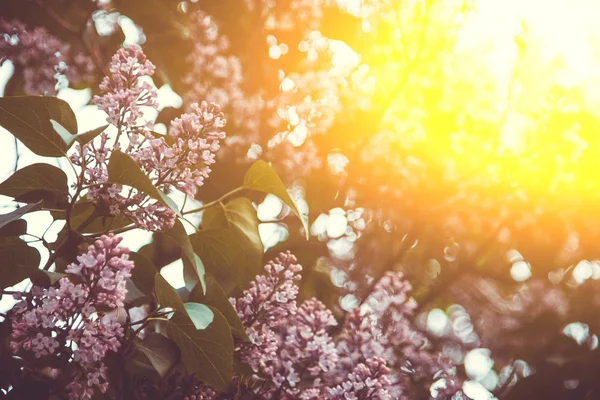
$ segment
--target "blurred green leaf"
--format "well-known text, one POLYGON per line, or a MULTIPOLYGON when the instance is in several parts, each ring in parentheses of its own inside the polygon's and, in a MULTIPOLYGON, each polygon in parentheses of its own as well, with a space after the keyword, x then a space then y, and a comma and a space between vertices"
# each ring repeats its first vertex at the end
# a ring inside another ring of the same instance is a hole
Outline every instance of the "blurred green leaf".
POLYGON ((0 125, 10 132, 34 153, 41 156, 56 157, 64 156, 69 146, 55 130, 50 120, 55 120, 69 132, 77 133, 77 124, 74 112, 66 102, 55 97, 33 96, 21 96, 17 97, 0 97, 0 125))

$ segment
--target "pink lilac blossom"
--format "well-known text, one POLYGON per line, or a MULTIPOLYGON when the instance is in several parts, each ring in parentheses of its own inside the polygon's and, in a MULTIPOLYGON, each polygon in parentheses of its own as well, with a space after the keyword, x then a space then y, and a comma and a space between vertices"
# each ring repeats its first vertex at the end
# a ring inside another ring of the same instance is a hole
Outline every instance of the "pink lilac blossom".
POLYGON ((220 147, 219 141, 225 138, 224 128, 226 121, 219 107, 215 104, 204 102, 191 104, 189 112, 173 120, 168 135, 164 136, 152 132, 153 122, 144 119, 144 108, 158 109, 156 90, 144 78, 154 73, 154 66, 146 57, 138 45, 118 50, 112 59, 110 69, 111 75, 104 78, 100 86, 103 94, 94 97, 93 102, 107 114, 107 121, 117 129, 116 138, 112 138, 104 131, 99 137, 83 146, 76 145, 75 151, 70 157, 71 161, 84 170, 83 183, 87 188, 87 197, 96 203, 97 207, 108 215, 123 215, 133 221, 139 228, 156 231, 171 227, 175 221, 175 212, 142 192, 116 184, 102 184, 108 181, 108 161, 113 149, 121 149, 133 158, 156 187, 166 193, 174 189, 192 197, 210 173, 210 167, 215 161, 215 155, 220 147), (125 139, 125 146, 119 139, 125 139))
POLYGON ((428 339, 413 326, 411 321, 417 304, 408 294, 412 288, 400 273, 388 273, 378 283, 364 305, 348 313, 338 333, 334 335, 332 329, 338 324, 333 315, 319 300, 309 299, 297 307, 296 302, 298 290, 294 282, 298 280, 301 268, 291 254, 285 253, 265 266, 266 275, 259 275, 239 299, 231 299, 250 338, 250 343, 242 342, 237 344, 235 356, 252 369, 254 384, 248 386, 262 399, 374 399, 414 399, 415 383, 427 388, 436 382, 435 398, 444 399, 460 393, 461 381, 456 375, 456 369, 449 359, 434 349, 428 339))
POLYGON ((334 400, 388 400, 393 397, 387 389, 391 383, 388 377, 389 371, 384 360, 377 358, 373 358, 357 365, 353 371, 342 384, 328 390, 329 399, 334 400))
POLYGON ((151 179, 156 182, 158 188, 166 192, 172 187, 192 197, 196 194, 197 187, 202 186, 211 171, 210 167, 215 161, 215 154, 220 149, 219 140, 225 139, 225 132, 221 130, 227 124, 224 116, 217 104, 209 104, 203 100, 202 104, 195 103, 191 105, 191 112, 182 115, 171 122, 171 127, 168 138, 172 142, 169 146, 164 138, 156 138, 149 134, 145 135, 150 145, 142 148, 133 154, 134 158, 151 179))
POLYGON ((81 53, 74 53, 70 50, 70 46, 49 33, 45 28, 39 27, 29 29, 20 20, 0 20, 0 64, 8 59, 15 65, 15 69, 23 75, 24 81, 24 93, 29 94, 40 94, 47 95, 56 94, 59 89, 67 87, 69 82, 76 83, 90 79, 93 75, 95 69, 91 58, 81 53))
POLYGON ((133 264, 128 258, 129 249, 119 247, 121 239, 111 235, 103 236, 88 248, 88 252, 78 257, 78 262, 68 266, 67 272, 79 277, 81 283, 74 284, 67 278, 62 278, 57 288, 51 287, 47 289, 34 286, 29 294, 13 308, 11 341, 10 346, 13 353, 21 355, 30 354, 37 358, 46 356, 67 357, 73 367, 71 373, 72 382, 67 386, 70 399, 91 399, 96 389, 105 394, 108 387, 106 379, 106 366, 102 363, 107 351, 117 351, 124 333, 123 329, 114 316, 103 315, 95 310, 99 307, 107 307, 114 308, 122 306, 126 296, 125 279, 130 277, 133 264))

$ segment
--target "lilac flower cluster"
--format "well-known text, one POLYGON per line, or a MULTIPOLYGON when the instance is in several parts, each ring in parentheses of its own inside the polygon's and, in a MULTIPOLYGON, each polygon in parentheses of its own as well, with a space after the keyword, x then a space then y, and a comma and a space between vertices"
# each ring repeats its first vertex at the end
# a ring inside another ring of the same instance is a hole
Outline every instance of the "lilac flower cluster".
POLYGON ((112 308, 123 306, 126 294, 125 279, 130 277, 133 264, 128 258, 129 250, 118 246, 122 239, 111 235, 103 236, 88 248, 88 252, 78 257, 78 262, 68 266, 67 272, 77 276, 81 283, 74 284, 67 278, 60 279, 58 288, 52 287, 47 289, 34 286, 30 293, 13 308, 11 346, 12 353, 26 357, 32 355, 36 358, 51 356, 67 362, 71 381, 67 386, 70 399, 91 399, 96 389, 103 393, 107 391, 106 370, 103 360, 108 351, 117 351, 121 344, 119 340, 124 334, 123 329, 114 316, 108 316, 99 311, 99 307, 112 308))
POLYGON ((90 79, 95 69, 91 58, 81 53, 72 54, 69 45, 64 43, 40 26, 30 30, 19 20, 0 20, 0 65, 6 60, 12 61, 18 73, 22 73, 24 80, 24 93, 29 94, 41 94, 45 95, 54 94, 61 88, 67 87, 69 82, 75 83, 90 79))
POLYGON ((218 106, 204 102, 191 105, 191 112, 173 120, 169 134, 165 137, 152 132, 153 122, 144 119, 144 108, 158 110, 157 90, 144 78, 154 74, 154 66, 146 57, 138 45, 118 50, 112 59, 110 69, 111 75, 104 78, 100 86, 103 94, 94 97, 93 102, 107 114, 107 121, 115 127, 117 132, 114 139, 105 131, 99 137, 83 146, 76 145, 75 151, 70 157, 71 161, 84 170, 83 184, 87 189, 87 197, 95 202, 99 208, 112 215, 122 214, 132 220, 139 228, 155 231, 171 227, 175 221, 174 211, 134 188, 124 188, 118 184, 105 184, 108 179, 107 163, 113 149, 121 149, 132 157, 157 188, 167 193, 173 188, 193 197, 208 175, 221 139, 225 139, 225 134, 221 129, 225 126, 226 121, 218 106))
MULTIPOLYGON (((294 282, 300 279, 301 268, 291 254, 285 253, 265 266, 266 275, 257 276, 249 289, 239 299, 231 299, 251 341, 237 343, 236 357, 251 368, 254 374, 251 378, 253 384, 245 385, 262 399, 371 399, 409 399, 414 397, 414 382, 428 386, 443 379, 443 384, 436 385, 436 399, 448 398, 459 391, 462 384, 455 374, 455 366, 440 353, 436 352, 423 334, 413 327, 411 321, 417 303, 407 295, 411 289, 400 273, 388 273, 380 281, 363 306, 348 313, 337 335, 332 331, 338 324, 331 311, 317 299, 310 299, 297 306, 298 289, 294 282)), ((204 391, 202 398, 229 398, 204 391)), ((244 377, 238 376, 236 380, 243 381, 244 377)))
POLYGON ((168 145, 164 138, 147 137, 150 145, 133 154, 134 158, 151 179, 155 180, 159 188, 167 192, 171 186, 192 197, 196 194, 197 187, 202 186, 211 171, 209 166, 215 162, 215 154, 220 149, 219 140, 225 139, 225 132, 220 130, 227 124, 224 116, 217 105, 204 102, 200 104, 194 102, 191 106, 191 111, 172 121, 169 135, 172 145, 168 145))

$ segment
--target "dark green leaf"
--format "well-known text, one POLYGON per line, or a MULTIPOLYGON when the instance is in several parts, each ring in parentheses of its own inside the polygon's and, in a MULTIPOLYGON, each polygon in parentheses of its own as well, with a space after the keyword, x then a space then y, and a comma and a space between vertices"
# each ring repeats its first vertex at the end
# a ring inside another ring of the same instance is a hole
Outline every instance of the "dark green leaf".
POLYGON ((181 312, 187 316, 187 312, 185 306, 183 302, 175 290, 159 273, 155 273, 155 282, 154 284, 156 297, 160 306, 172 308, 177 311, 181 312))
POLYGON ((0 265, 0 289, 17 284, 28 277, 26 270, 37 268, 40 262, 40 255, 37 249, 29 246, 22 240, 14 237, 0 237, 0 259, 2 262, 0 265))
POLYGON ((131 307, 137 307, 147 303, 150 299, 149 296, 142 292, 129 277, 125 279, 126 285, 126 291, 127 289, 126 296, 124 302, 127 305, 131 307))
POLYGON ((108 169, 109 181, 113 183, 118 183, 129 186, 147 194, 172 210, 179 215, 179 211, 177 205, 167 196, 155 187, 153 183, 145 173, 140 168, 133 158, 126 154, 118 150, 114 150, 111 155, 108 165, 108 169))
POLYGON ((180 348, 183 362, 190 373, 197 374, 199 379, 219 390, 225 390, 230 382, 233 371, 233 352, 234 348, 230 328, 225 318, 218 310, 210 308, 214 315, 214 320, 206 329, 197 330, 193 322, 187 315, 177 312, 173 316, 169 321, 167 327, 168 335, 180 348))
POLYGON ((0 98, 0 125, 10 132, 34 153, 41 156, 56 157, 64 156, 68 148, 67 144, 55 130, 50 121, 54 120, 64 127, 67 131, 73 133, 77 133, 77 124, 75 115, 67 103, 55 97, 33 96, 21 96, 19 97, 8 97, 0 98))
POLYGON ((166 337, 157 333, 150 333, 140 342, 136 342, 136 348, 143 353, 144 353, 154 368, 162 378, 164 377, 171 368, 179 362, 181 356, 179 348, 173 341, 166 337))
POLYGON ((287 191, 283 183, 277 174, 267 162, 258 159, 247 172, 244 178, 243 188, 255 190, 274 195, 276 196, 292 209, 293 212, 300 218, 307 236, 309 235, 307 218, 300 214, 299 210, 287 191))
POLYGON ((1 228, 10 223, 17 220, 24 215, 30 212, 37 211, 41 209, 41 202, 32 204, 28 204, 13 211, 9 213, 0 215, 0 228, 1 228))
POLYGON ((206 294, 203 295, 202 288, 198 286, 192 290, 188 300, 191 302, 201 303, 214 308, 220 311, 226 319, 233 334, 243 340, 249 340, 244 327, 236 311, 222 288, 216 280, 209 274, 205 275, 206 281, 206 294))
POLYGON ((203 229, 221 229, 229 227, 229 223, 227 219, 225 211, 225 207, 223 203, 219 203, 205 210, 202 214, 202 220, 201 224, 203 229))
POLYGON ((204 266, 201 260, 194 252, 191 241, 184 228, 180 220, 176 220, 173 227, 164 231, 163 234, 172 239, 181 249, 183 262, 188 264, 188 271, 194 271, 196 274, 203 287, 205 286, 204 277, 204 266))
POLYGON ((262 270, 263 246, 258 231, 259 222, 254 208, 249 200, 245 198, 237 198, 224 205, 220 203, 206 210, 203 215, 202 222, 203 229, 199 234, 194 236, 200 241, 195 244, 199 249, 198 253, 209 269, 213 271, 218 267, 221 271, 216 275, 222 282, 222 275, 228 272, 235 277, 242 285, 255 277, 262 270))
POLYGON ((198 233, 191 235, 190 238, 195 251, 201 259, 207 271, 212 274, 223 287, 228 292, 244 279, 244 266, 247 261, 244 256, 242 249, 238 244, 239 236, 231 229, 204 229, 198 233))
POLYGON ((104 125, 102 126, 97 128, 80 134, 76 135, 74 141, 76 141, 82 145, 86 144, 94 139, 103 132, 105 131, 108 126, 109 125, 104 125))
POLYGON ((43 163, 36 163, 23 168, 17 171, 0 184, 0 194, 12 197, 19 202, 33 203, 43 200, 46 208, 64 208, 68 203, 68 193, 67 178, 65 174, 61 169, 51 165, 43 163))
POLYGON ((49 120, 55 130, 61 137, 66 144, 69 149, 73 143, 78 142, 83 145, 89 142, 102 133, 109 125, 104 125, 95 129, 76 135, 72 134, 59 123, 53 120, 49 120))
POLYGON ((185 285, 187 290, 191 291, 198 283, 202 282, 200 289, 204 291, 205 279, 205 268, 203 263, 199 256, 194 252, 195 264, 190 263, 186 257, 182 257, 183 267, 183 272, 185 285), (202 277, 202 281, 200 279, 200 274, 202 277), (197 268, 198 265, 201 268, 197 268), (201 271, 201 273, 197 271, 201 271))
POLYGON ((29 277, 34 285, 45 287, 48 287, 52 285, 62 278, 69 276, 66 274, 55 272, 46 271, 38 268, 38 266, 29 266, 25 268, 27 276, 29 277))
POLYGON ((19 236, 27 232, 27 223, 24 219, 19 219, 9 223, 5 225, 0 228, 0 236, 19 236))
MULTIPOLYGON (((73 207, 70 218, 70 224, 73 229, 78 229, 78 227, 88 220, 87 224, 78 232, 83 233, 90 233, 107 232, 111 230, 121 228, 131 224, 131 220, 121 214, 114 216, 106 215, 102 215, 102 211, 98 210, 95 204, 92 202, 86 200, 84 201, 78 201, 73 207), (90 222, 88 221, 92 214, 94 213, 99 214, 90 222)), ((55 219, 65 219, 65 213, 55 213, 55 219)))
POLYGON ((206 329, 213 321, 214 315, 211 309, 207 306, 203 304, 192 302, 186 302, 185 305, 188 315, 194 324, 197 330, 201 330, 206 329))
POLYGON ((130 252, 129 259, 134 262, 134 267, 131 272, 131 278, 136 287, 144 294, 152 294, 154 289, 155 281, 154 283, 155 275, 158 271, 154 264, 144 256, 136 252, 130 252))

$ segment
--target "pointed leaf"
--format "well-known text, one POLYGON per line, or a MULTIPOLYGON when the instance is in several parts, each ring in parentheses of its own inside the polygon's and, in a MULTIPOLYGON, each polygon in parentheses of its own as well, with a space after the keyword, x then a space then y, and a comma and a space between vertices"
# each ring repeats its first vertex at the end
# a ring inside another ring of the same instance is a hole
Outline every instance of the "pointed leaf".
POLYGON ((181 299, 173 287, 157 272, 155 275, 155 282, 154 284, 156 297, 160 306, 164 307, 168 307, 187 315, 186 307, 181 299))
POLYGON ((68 276, 67 274, 55 272, 48 271, 38 268, 38 266, 33 266, 31 267, 27 267, 25 268, 27 276, 29 277, 33 284, 39 286, 44 287, 48 287, 52 285, 62 278, 68 276))
POLYGON ((296 205, 290 196, 280 178, 270 165, 264 161, 258 160, 249 168, 244 178, 243 188, 254 190, 272 194, 276 196, 292 209, 293 212, 300 218, 308 239, 309 232, 308 227, 308 222, 304 216, 300 212, 296 205))
POLYGON ((136 252, 129 252, 129 259, 134 262, 134 267, 131 272, 131 279, 137 288, 144 294, 152 294, 155 286, 155 275, 158 271, 158 270, 151 261, 141 254, 136 252))
POLYGON ((73 144, 73 143, 77 142, 83 145, 91 141, 105 130, 110 125, 104 125, 89 131, 80 134, 74 135, 70 133, 67 129, 58 122, 51 119, 50 122, 52 126, 55 130, 61 137, 66 144, 68 150, 73 144))
POLYGON ((204 261, 210 264, 214 259, 213 254, 222 260, 216 262, 221 265, 221 269, 225 266, 235 267, 235 274, 241 283, 249 281, 262 270, 263 245, 259 235, 258 228, 259 222, 254 208, 250 200, 245 198, 237 198, 224 205, 220 203, 204 211, 202 219, 203 230, 196 237, 207 236, 205 245, 201 245, 203 253, 198 250, 201 258, 208 257, 209 259, 204 261), (212 246, 212 249, 206 249, 206 246, 212 246), (205 256, 206 251, 211 254, 205 256), (223 258, 228 259, 224 263, 223 258), (223 255, 215 254, 215 252, 223 255))
POLYGON ((32 204, 28 204, 13 211, 9 213, 0 215, 0 228, 1 228, 10 223, 17 220, 27 213, 40 210, 42 202, 32 204))
POLYGON ((202 290, 204 290, 205 284, 205 268, 203 263, 196 253, 194 252, 195 264, 189 262, 186 256, 182 258, 183 264, 183 268, 184 280, 187 290, 191 291, 199 283, 201 283, 200 288, 202 290), (200 280, 200 276, 202 276, 202 280, 200 280), (196 267, 199 266, 200 268, 196 267))
POLYGON ((202 294, 202 288, 198 286, 192 290, 188 299, 190 302, 201 303, 214 308, 220 311, 226 319, 233 334, 243 340, 249 340, 244 327, 235 309, 229 300, 223 289, 211 274, 206 274, 206 294, 202 294))
POLYGON ((77 133, 77 124, 75 115, 67 103, 55 97, 33 96, 21 96, 19 97, 6 97, 0 98, 0 125, 10 132, 34 153, 41 156, 56 157, 64 156, 68 148, 67 144, 55 130, 50 121, 53 120, 57 122, 69 132, 77 133))
POLYGON ((176 214, 180 215, 177 205, 167 196, 155 187, 153 183, 145 173, 140 168, 132 157, 118 150, 114 150, 111 155, 108 165, 109 182, 114 183, 118 183, 129 186, 147 194, 164 205, 172 209, 176 214))
MULTIPOLYGON (((115 216, 99 215, 95 218, 79 231, 79 233, 90 233, 107 232, 114 229, 118 229, 129 225, 133 222, 124 215, 120 214, 115 216)), ((94 203, 90 201, 85 200, 76 202, 72 210, 70 218, 70 224, 73 229, 77 229, 83 223, 89 219, 94 212, 98 213, 99 212, 94 203)), ((63 219, 66 217, 66 213, 55 213, 54 215, 55 219, 63 219)))
POLYGON ((195 251, 202 260, 206 270, 212 274, 223 287, 228 292, 244 279, 244 266, 247 260, 245 258, 241 248, 238 244, 238 237, 232 229, 207 229, 195 234, 189 236, 195 251))
POLYGON ((233 371, 233 355, 234 347, 230 329, 225 318, 218 310, 210 308, 214 315, 214 320, 206 329, 197 330, 193 322, 187 315, 176 312, 167 325, 168 336, 180 347, 183 362, 189 372, 197 375, 199 379, 219 390, 225 390, 230 382, 233 371))
POLYGON ((144 353, 154 368, 162 378, 178 363, 181 357, 180 351, 177 345, 173 341, 166 337, 157 333, 152 332, 147 335, 144 340, 135 344, 136 348, 143 353, 144 353))
POLYGON ((37 269, 41 259, 38 250, 27 245, 24 241, 14 237, 0 237, 0 260, 3 260, 0 264, 0 289, 17 284, 28 277, 26 273, 27 269, 37 269))
POLYGON ((24 219, 19 219, 9 223, 5 225, 0 228, 0 236, 19 236, 27 232, 27 223, 24 219))
POLYGON ((214 314, 211 309, 207 306, 203 304, 193 302, 185 303, 185 307, 190 318, 195 325, 196 329, 201 330, 205 329, 212 323, 214 318, 214 314))
POLYGON ((255 248, 262 256, 263 250, 263 244, 260 238, 258 228, 259 222, 256 211, 253 206, 251 200, 241 197, 232 200, 224 206, 224 212, 227 220, 246 237, 247 237, 253 248, 255 248))
POLYGON ((204 266, 201 260, 194 252, 191 241, 184 228, 181 222, 177 219, 173 227, 164 231, 163 234, 173 240, 181 248, 183 261, 188 264, 188 271, 194 271, 198 277, 198 279, 202 284, 203 288, 205 286, 204 277, 204 266))
POLYGON ((46 207, 51 208, 64 208, 68 203, 68 194, 67 177, 61 169, 49 164, 41 163, 36 163, 23 168, 17 171, 0 184, 0 194, 12 197, 19 202, 26 202, 31 203, 43 200, 46 207))

